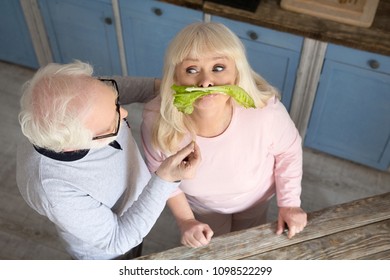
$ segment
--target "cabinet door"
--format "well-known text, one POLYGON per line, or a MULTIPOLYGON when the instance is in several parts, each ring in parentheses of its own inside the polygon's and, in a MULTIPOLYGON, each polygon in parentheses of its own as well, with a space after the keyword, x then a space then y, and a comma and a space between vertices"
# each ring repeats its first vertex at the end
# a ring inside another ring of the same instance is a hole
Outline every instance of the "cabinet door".
POLYGON ((55 62, 68 63, 76 59, 92 64, 97 75, 120 75, 121 71, 118 46, 115 28, 113 12, 110 0, 86 0, 82 1, 74 0, 39 0, 41 10, 55 62))
POLYGON ((222 23, 235 32, 245 45, 249 62, 254 70, 268 81, 272 85, 278 89, 282 96, 282 102, 288 110, 290 109, 291 101, 295 83, 297 70, 299 62, 303 38, 293 35, 264 28, 220 17, 215 16, 211 17, 213 21, 222 23))
POLYGON ((166 49, 169 43, 180 30, 189 24, 201 21, 203 16, 202 12, 156 1, 134 0, 131 1, 123 0, 119 2, 122 24, 123 36, 127 62, 128 74, 134 76, 161 77, 164 57, 166 49))
POLYGON ((337 156, 379 169, 385 170, 389 167, 390 157, 390 58, 387 57, 330 45, 327 52, 318 90, 312 111, 305 141, 306 146, 337 156))
POLYGON ((22 65, 33 68, 37 68, 39 67, 29 32, 20 3, 19 1, 11 0, 0 1, 0 60, 22 65))

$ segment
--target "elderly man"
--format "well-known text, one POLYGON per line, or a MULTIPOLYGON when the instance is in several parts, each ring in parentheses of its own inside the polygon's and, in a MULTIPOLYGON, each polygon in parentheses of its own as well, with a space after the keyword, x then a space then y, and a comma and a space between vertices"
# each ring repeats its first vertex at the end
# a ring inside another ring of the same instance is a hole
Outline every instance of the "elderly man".
POLYGON ((48 217, 55 225, 70 255, 76 259, 127 259, 139 256, 143 239, 153 226, 162 211, 171 192, 177 188, 180 180, 192 178, 200 162, 200 154, 196 144, 192 143, 176 154, 167 158, 159 169, 153 174, 149 173, 126 121, 127 111, 122 108, 119 103, 144 102, 151 99, 155 94, 155 79, 135 78, 98 79, 92 76, 93 69, 90 65, 77 61, 66 65, 51 64, 39 70, 31 80, 24 86, 19 119, 24 136, 18 148, 17 159, 17 184, 22 195, 28 204, 39 213, 48 217), (122 92, 120 88, 126 88, 127 92, 122 92))

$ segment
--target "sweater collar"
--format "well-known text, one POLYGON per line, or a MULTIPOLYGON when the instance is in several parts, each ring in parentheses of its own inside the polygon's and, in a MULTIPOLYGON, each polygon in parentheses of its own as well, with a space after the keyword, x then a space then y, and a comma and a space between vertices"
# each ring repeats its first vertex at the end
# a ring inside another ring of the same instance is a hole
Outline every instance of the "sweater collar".
MULTIPOLYGON (((66 152, 55 152, 51 150, 43 148, 33 145, 34 149, 39 153, 42 155, 55 160, 67 162, 75 161, 79 160, 83 158, 88 154, 90 150, 88 149, 79 150, 66 152)), ((122 149, 120 145, 117 141, 114 141, 108 144, 110 146, 121 151, 122 149)))

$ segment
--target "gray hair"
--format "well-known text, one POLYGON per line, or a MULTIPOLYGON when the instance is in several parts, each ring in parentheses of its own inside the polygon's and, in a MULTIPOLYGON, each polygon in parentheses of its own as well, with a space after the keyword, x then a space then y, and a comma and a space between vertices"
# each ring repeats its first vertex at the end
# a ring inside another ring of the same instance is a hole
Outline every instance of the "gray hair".
POLYGON ((89 64, 78 61, 63 65, 52 63, 38 70, 32 79, 25 83, 22 89, 23 94, 20 102, 21 106, 21 110, 19 114, 19 120, 23 134, 27 137, 32 144, 36 146, 58 152, 69 150, 87 149, 93 146, 92 139, 92 132, 84 126, 83 120, 89 109, 89 102, 91 95, 90 85, 97 80, 92 77, 93 69, 89 64))

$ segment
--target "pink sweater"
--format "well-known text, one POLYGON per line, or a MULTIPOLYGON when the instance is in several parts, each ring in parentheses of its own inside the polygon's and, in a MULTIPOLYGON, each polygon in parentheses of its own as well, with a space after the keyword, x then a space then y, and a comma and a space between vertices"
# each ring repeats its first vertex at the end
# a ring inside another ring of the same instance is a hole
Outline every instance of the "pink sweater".
MULTIPOLYGON (((248 208, 255 203, 268 200, 276 193, 278 207, 300 207, 300 202, 302 171, 302 155, 301 138, 287 111, 278 99, 273 98, 268 101, 267 106, 261 109, 247 109, 237 106, 233 109, 233 115, 230 125, 224 133, 214 138, 197 137, 196 141, 200 148, 202 157, 202 161, 195 178, 191 180, 183 180, 178 191, 174 195, 181 191, 185 193, 192 209, 198 213, 216 212, 221 213, 236 213, 248 208)), ((159 101, 155 99, 146 104, 143 115, 142 132, 142 138, 147 164, 150 170, 154 172, 166 156, 159 151, 155 151, 151 145, 151 131, 159 110, 159 101)), ((182 142, 182 147, 189 143, 192 139, 188 138, 182 142)))

